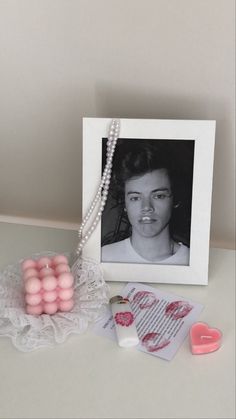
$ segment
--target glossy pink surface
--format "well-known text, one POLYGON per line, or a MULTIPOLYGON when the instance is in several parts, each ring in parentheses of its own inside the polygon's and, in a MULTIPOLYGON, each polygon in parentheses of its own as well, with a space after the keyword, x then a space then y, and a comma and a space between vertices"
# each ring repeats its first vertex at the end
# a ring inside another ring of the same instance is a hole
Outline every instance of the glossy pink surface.
POLYGON ((222 335, 221 331, 215 328, 210 328, 207 323, 198 322, 193 324, 190 330, 190 341, 191 349, 193 354, 204 354, 208 353, 213 352, 220 348, 221 344, 222 335))
POLYGON ((24 284, 26 309, 26 313, 33 315, 40 315, 44 313, 51 315, 55 314, 58 311, 70 311, 74 305, 73 295, 74 291, 73 282, 74 284, 74 278, 70 271, 67 258, 63 255, 57 255, 52 258, 44 257, 37 260, 27 259, 21 265, 24 284))

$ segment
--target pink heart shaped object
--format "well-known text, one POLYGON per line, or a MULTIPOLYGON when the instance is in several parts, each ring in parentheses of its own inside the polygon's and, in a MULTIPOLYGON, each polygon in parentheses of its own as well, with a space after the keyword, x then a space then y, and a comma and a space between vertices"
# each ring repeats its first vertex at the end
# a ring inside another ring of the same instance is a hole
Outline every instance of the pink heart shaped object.
POLYGON ((222 335, 221 331, 215 328, 210 328, 207 323, 198 322, 193 324, 190 330, 190 342, 191 346, 192 354, 204 354, 212 352, 218 350, 221 345, 221 341, 222 335))

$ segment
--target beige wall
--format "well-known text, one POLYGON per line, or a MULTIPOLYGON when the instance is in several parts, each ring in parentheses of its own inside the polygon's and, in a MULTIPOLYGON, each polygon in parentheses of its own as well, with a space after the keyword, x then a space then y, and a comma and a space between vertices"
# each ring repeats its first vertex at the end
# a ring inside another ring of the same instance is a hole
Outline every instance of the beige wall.
POLYGON ((235 179, 234 160, 234 0, 0 0, 0 109, 1 113, 0 134, 0 213, 2 221, 12 216, 77 223, 80 218, 81 204, 81 132, 83 116, 147 118, 216 119, 217 125, 211 235, 213 243, 219 246, 234 247, 234 183, 235 179))

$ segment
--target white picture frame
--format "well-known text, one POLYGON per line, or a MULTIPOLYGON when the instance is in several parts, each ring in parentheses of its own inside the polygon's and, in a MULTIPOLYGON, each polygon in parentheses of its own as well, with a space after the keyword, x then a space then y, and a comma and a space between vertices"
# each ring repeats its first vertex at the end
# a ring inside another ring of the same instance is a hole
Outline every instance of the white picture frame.
MULTIPOLYGON (((191 224, 189 265, 175 265, 152 263, 109 263, 101 261, 101 220, 83 249, 83 256, 91 258, 100 263, 106 281, 161 283, 207 285, 208 281, 209 247, 211 206, 215 135, 216 122, 211 120, 181 120, 147 119, 122 119, 120 121, 120 129, 119 138, 124 139, 161 140, 194 141, 193 179, 191 201, 191 224)), ((106 118, 83 118, 83 217, 84 217, 96 193, 102 174, 102 139, 107 138, 112 119, 106 118)))

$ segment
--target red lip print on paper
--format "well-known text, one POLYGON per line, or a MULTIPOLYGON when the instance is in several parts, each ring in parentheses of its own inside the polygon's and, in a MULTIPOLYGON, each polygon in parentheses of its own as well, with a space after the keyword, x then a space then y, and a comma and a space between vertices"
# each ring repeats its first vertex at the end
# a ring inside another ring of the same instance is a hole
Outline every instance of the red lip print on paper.
POLYGON ((148 333, 143 337, 141 342, 148 352, 155 352, 164 348, 170 344, 170 342, 168 339, 162 338, 160 334, 155 332, 150 332, 152 333, 148 333))
POLYGON ((131 325, 134 321, 134 315, 130 312, 117 312, 114 319, 116 323, 117 324, 118 324, 122 326, 127 327, 131 325))
POLYGON ((134 296, 132 302, 136 304, 139 304, 139 308, 142 309, 149 308, 153 306, 158 300, 153 292, 145 291, 138 291, 134 296))
POLYGON ((167 305, 165 312, 166 315, 169 316, 173 316, 171 317, 175 320, 177 320, 184 317, 188 315, 189 313, 193 308, 190 304, 184 301, 175 301, 167 305))

